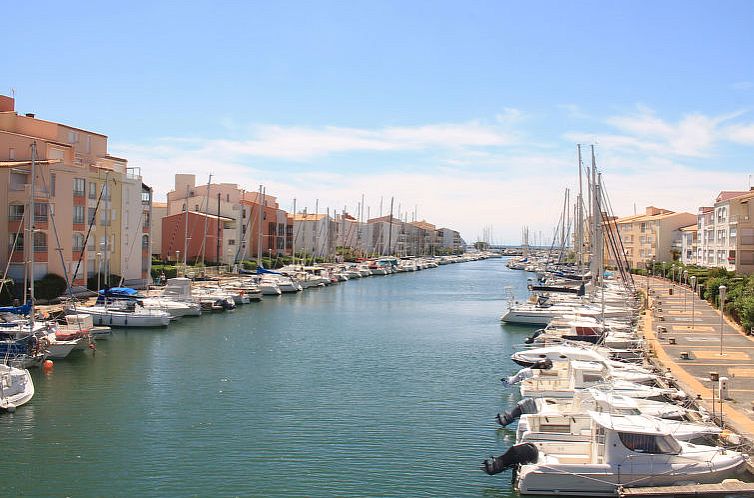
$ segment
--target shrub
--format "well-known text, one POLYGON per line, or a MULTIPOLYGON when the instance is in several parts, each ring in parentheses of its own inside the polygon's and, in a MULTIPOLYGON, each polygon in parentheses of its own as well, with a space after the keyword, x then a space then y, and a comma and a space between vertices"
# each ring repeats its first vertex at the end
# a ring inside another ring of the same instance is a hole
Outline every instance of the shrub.
POLYGON ((65 278, 59 275, 51 273, 49 273, 41 279, 34 282, 35 299, 51 300, 60 296, 65 292, 67 285, 65 278))

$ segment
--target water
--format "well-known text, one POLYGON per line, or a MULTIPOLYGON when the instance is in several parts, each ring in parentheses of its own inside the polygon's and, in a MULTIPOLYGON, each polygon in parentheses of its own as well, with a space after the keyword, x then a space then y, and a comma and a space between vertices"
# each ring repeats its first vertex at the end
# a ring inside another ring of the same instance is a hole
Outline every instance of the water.
POLYGON ((504 286, 512 285, 517 296, 525 295, 526 273, 509 271, 500 259, 444 266, 420 272, 363 279, 243 306, 235 312, 182 319, 165 330, 119 331, 108 341, 100 341, 94 358, 88 353, 57 362, 51 375, 34 370, 35 399, 14 414, 1 414, 5 468, 0 477, 0 496, 470 496, 511 497, 510 475, 488 476, 478 469, 483 458, 502 452, 512 442, 513 433, 495 427, 494 414, 514 404, 513 394, 498 381, 517 369, 508 356, 531 329, 501 326, 499 316, 505 306, 504 286))

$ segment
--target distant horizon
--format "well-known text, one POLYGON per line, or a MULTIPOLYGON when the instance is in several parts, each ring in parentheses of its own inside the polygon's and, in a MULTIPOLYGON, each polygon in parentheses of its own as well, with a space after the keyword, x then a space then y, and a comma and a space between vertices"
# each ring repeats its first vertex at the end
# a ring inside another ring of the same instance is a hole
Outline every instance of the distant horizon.
POLYGON ((563 191, 570 187, 573 199, 578 177, 576 143, 596 145, 597 160, 615 216, 625 216, 650 205, 693 214, 723 190, 748 190, 754 170, 754 68, 746 63, 754 49, 754 10, 749 2, 733 1, 718 5, 682 1, 613 3, 595 1, 512 3, 482 1, 462 5, 455 2, 293 2, 282 5, 255 2, 219 7, 207 1, 176 6, 144 2, 96 7, 75 0, 64 4, 47 1, 6 6, 8 39, 53 41, 7 51, 0 93, 15 97, 18 112, 108 135, 111 153, 142 169, 144 182, 155 189, 155 200, 164 199, 176 173, 213 174, 218 181, 254 190, 262 183, 288 212, 295 197, 299 207, 354 211, 363 194, 373 214, 390 197, 418 219, 459 231, 468 243, 486 234, 498 244, 519 245, 522 225, 550 236, 562 209, 563 191))

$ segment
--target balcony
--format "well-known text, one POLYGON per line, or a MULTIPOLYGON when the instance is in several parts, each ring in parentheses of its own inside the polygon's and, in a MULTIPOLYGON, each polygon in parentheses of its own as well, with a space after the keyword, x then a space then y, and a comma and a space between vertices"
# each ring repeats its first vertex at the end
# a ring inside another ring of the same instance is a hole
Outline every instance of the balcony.
POLYGON ((732 215, 730 218, 730 224, 747 223, 749 220, 749 216, 747 215, 732 215))

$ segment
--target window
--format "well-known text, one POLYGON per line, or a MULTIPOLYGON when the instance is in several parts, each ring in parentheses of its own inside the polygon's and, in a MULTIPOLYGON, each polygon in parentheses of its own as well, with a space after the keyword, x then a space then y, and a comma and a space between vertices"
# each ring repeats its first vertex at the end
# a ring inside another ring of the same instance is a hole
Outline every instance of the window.
POLYGON ((149 243, 149 236, 147 235, 143 235, 142 238, 142 248, 144 249, 148 249, 150 244, 149 243))
POLYGON ((235 245, 235 240, 233 239, 229 239, 228 241, 228 245, 235 245))
POLYGON ((90 208, 92 207, 88 208, 88 215, 87 220, 88 224, 95 225, 96 227, 96 208, 90 208))
POLYGON ((73 205, 73 223, 76 224, 84 224, 84 206, 77 205, 73 205))
POLYGON ((47 222, 48 216, 48 207, 49 207, 47 203, 35 203, 34 208, 34 222, 47 222))
POLYGON ((108 184, 106 183, 105 183, 102 188, 103 196, 102 194, 103 199, 108 200, 112 199, 111 198, 110 189, 108 184))
POLYGON ((75 144, 78 140, 78 133, 74 131, 68 131, 68 143, 71 144, 75 144))
POLYGON ((14 161, 16 157, 15 154, 15 148, 9 148, 9 152, 8 156, 10 161, 14 161))
POLYGON ((50 175, 50 195, 54 197, 55 196, 56 184, 56 174, 52 173, 50 175))
POLYGON ((23 251, 24 247, 24 233, 22 232, 18 234, 18 239, 16 240, 16 233, 9 234, 9 250, 14 251, 12 250, 19 251, 23 251), (15 246, 14 244, 15 241, 15 246))
POLYGON ((25 186, 28 182, 28 175, 25 173, 11 172, 10 177, 10 182, 11 190, 15 191, 24 190, 25 186))
POLYGON ((664 454, 680 454, 681 448, 677 441, 672 436, 666 435, 642 434, 622 432, 618 432, 621 443, 629 450, 639 453, 664 454))
POLYGON ((90 182, 89 185, 89 196, 88 194, 89 199, 96 199, 97 197, 97 183, 95 182, 90 182))
POLYGON ((25 206, 17 204, 10 204, 9 207, 9 221, 20 221, 23 217, 25 206))
POLYGON ((142 191, 141 196, 142 203, 150 203, 151 199, 151 193, 149 192, 143 192, 142 191))
POLYGON ((34 252, 43 252, 41 253, 47 252, 47 235, 43 232, 35 232, 33 240, 34 240, 34 252))
POLYGON ((107 214, 107 210, 101 210, 100 213, 100 225, 103 226, 110 226, 109 218, 108 218, 107 214))
POLYGON ((85 179, 81 178, 73 178, 73 196, 85 196, 85 179))
POLYGON ((72 249, 75 253, 76 252, 83 250, 84 246, 84 238, 83 234, 79 233, 73 233, 72 240, 72 249))
POLYGON ((144 217, 143 228, 149 228, 150 226, 150 214, 148 211, 144 211, 144 217))

